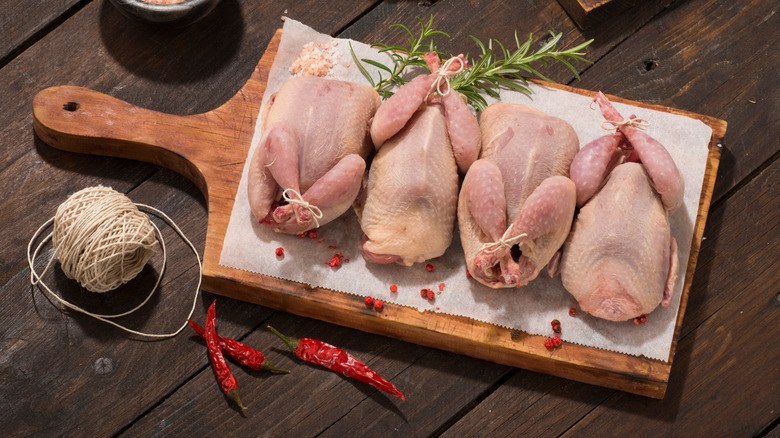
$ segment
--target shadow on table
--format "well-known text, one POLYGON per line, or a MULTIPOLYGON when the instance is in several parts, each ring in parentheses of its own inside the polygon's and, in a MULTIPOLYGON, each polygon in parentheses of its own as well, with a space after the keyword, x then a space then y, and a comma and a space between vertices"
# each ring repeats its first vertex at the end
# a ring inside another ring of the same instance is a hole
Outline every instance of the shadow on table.
POLYGON ((230 62, 237 51, 244 36, 244 25, 241 7, 236 0, 222 0, 218 6, 206 17, 186 27, 178 28, 162 25, 147 24, 127 17, 108 1, 103 1, 99 22, 101 38, 110 55, 121 65, 136 75, 159 82, 170 83, 186 83, 196 81, 213 75, 230 62))

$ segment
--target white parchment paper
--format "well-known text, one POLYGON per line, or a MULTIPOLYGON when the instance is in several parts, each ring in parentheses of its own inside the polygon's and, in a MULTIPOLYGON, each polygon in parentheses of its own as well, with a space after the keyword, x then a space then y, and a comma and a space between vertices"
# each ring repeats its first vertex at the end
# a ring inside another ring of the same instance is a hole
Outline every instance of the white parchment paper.
MULTIPOLYGON (((366 263, 360 254, 359 243, 362 234, 356 216, 351 210, 340 218, 318 229, 316 238, 305 238, 275 233, 259 225, 253 218, 247 201, 247 168, 261 135, 261 120, 258 121, 229 224, 220 261, 221 265, 357 295, 379 298, 389 305, 411 306, 423 312, 436 312, 464 316, 537 335, 552 336, 550 320, 559 319, 563 328, 562 339, 568 342, 666 361, 669 355, 691 243, 712 129, 696 119, 615 103, 616 109, 625 117, 634 114, 652 123, 646 132, 666 146, 685 177, 685 204, 670 217, 672 233, 678 242, 680 259, 678 280, 672 304, 667 308, 660 307, 650 314, 646 323, 639 325, 604 321, 582 313, 574 317, 568 315, 568 309, 578 305, 563 287, 559 278, 550 279, 545 272, 523 289, 492 290, 466 277, 465 261, 456 230, 452 245, 443 256, 430 261, 435 271, 428 272, 424 263, 408 267, 366 263), (325 264, 340 250, 349 262, 336 269, 325 264), (423 287, 439 292, 433 302, 423 299, 419 293, 423 287), (284 257, 276 257, 275 248, 284 247, 284 257), (390 291, 390 284, 398 285, 396 294, 390 291)), ((341 53, 339 64, 332 69, 332 76, 339 79, 367 83, 352 58, 348 40, 336 40, 289 18, 284 23, 282 40, 271 71, 264 101, 291 77, 289 67, 307 43, 318 41, 335 45, 341 53)), ((573 126, 582 146, 606 133, 599 125, 603 119, 599 110, 590 108, 591 98, 531 84, 532 96, 508 91, 502 91, 501 101, 527 104, 565 120, 573 126)), ((359 58, 372 58, 389 65, 389 58, 362 43, 350 41, 359 58)), ((377 70, 365 65, 374 78, 377 70)))

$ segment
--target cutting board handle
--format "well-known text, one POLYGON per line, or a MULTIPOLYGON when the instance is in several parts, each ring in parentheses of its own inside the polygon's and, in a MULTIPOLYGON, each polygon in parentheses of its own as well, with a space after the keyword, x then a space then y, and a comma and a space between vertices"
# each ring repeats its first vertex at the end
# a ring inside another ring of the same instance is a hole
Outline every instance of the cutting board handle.
POLYGON ((76 86, 57 86, 41 90, 33 99, 33 115, 35 132, 47 144, 66 151, 134 159, 156 164, 184 174, 199 185, 205 184, 202 173, 198 168, 200 164, 196 146, 203 141, 202 137, 196 139, 192 132, 198 132, 204 121, 202 115, 180 116, 148 110, 99 92, 76 86))
MULTIPOLYGON (((247 81, 237 93, 221 106, 205 113, 190 115, 173 115, 146 109, 96 91, 76 86, 56 86, 42 90, 33 98, 33 124, 36 134, 48 145, 65 151, 116 157, 144 161, 170 169, 187 177, 196 184, 208 200, 214 197, 231 202, 235 196, 235 188, 226 186, 225 181, 238 181, 251 144, 266 82, 281 36, 281 28, 273 36, 266 51, 247 81)), ((219 206, 208 205, 210 210, 219 206)))

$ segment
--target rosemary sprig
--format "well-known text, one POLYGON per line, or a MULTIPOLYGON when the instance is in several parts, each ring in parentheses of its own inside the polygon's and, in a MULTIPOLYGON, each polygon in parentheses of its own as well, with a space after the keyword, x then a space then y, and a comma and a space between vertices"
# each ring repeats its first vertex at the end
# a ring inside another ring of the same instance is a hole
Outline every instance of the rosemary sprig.
POLYGON ((361 71, 368 79, 371 84, 384 99, 394 94, 393 90, 409 81, 400 75, 410 66, 421 66, 427 68, 423 55, 432 51, 439 53, 440 57, 444 56, 434 45, 433 36, 440 35, 450 38, 448 34, 433 29, 433 14, 426 23, 417 16, 420 27, 420 34, 416 35, 405 25, 398 23, 391 25, 391 29, 395 27, 401 28, 409 35, 407 39, 408 47, 398 46, 391 46, 381 43, 372 44, 380 49, 378 53, 388 53, 393 61, 393 68, 370 59, 362 59, 363 62, 379 69, 379 77, 376 83, 358 59, 350 43, 352 55, 361 71), (381 77, 383 71, 387 74, 386 78, 381 77))
MULTIPOLYGON (((525 74, 533 74, 547 81, 554 82, 530 64, 542 62, 547 67, 553 60, 562 63, 574 73, 575 77, 579 79, 578 71, 572 63, 582 61, 590 63, 584 56, 584 49, 593 42, 593 38, 573 48, 557 51, 557 46, 563 34, 550 31, 550 38, 542 47, 535 51, 531 51, 533 34, 522 45, 516 31, 515 36, 516 50, 511 51, 507 49, 497 40, 489 39, 486 45, 476 37, 470 36, 480 48, 481 54, 476 60, 468 61, 471 66, 450 79, 451 87, 465 95, 469 103, 478 111, 484 110, 487 105, 484 95, 498 98, 502 88, 531 94, 525 74)), ((400 76, 408 66, 421 66, 428 69, 422 55, 435 50, 441 58, 446 58, 435 47, 432 37, 436 35, 450 36, 445 33, 432 28, 433 16, 426 23, 418 17, 420 24, 420 33, 418 37, 405 26, 398 24, 390 26, 403 28, 409 35, 407 47, 378 44, 373 45, 381 48, 380 52, 388 52, 394 61, 393 69, 370 59, 361 60, 379 69, 379 79, 376 83, 352 51, 352 55, 362 72, 384 99, 392 95, 394 89, 408 82, 400 76), (383 71, 389 75, 386 79, 381 76, 383 71)))
POLYGON ((502 45, 498 40, 490 39, 487 46, 475 37, 471 37, 481 49, 481 54, 471 68, 467 69, 456 75, 450 81, 451 87, 465 95, 472 106, 479 111, 483 110, 487 105, 482 93, 498 98, 502 87, 521 92, 531 95, 527 81, 523 74, 530 73, 550 82, 554 82, 530 64, 540 62, 547 66, 553 61, 560 62, 572 71, 578 80, 580 75, 571 62, 581 61, 591 63, 584 56, 583 49, 593 42, 593 39, 586 41, 575 47, 561 51, 555 50, 563 34, 550 31, 550 39, 541 48, 534 52, 529 51, 534 38, 532 33, 527 40, 521 44, 516 31, 515 40, 517 49, 511 52, 502 45))

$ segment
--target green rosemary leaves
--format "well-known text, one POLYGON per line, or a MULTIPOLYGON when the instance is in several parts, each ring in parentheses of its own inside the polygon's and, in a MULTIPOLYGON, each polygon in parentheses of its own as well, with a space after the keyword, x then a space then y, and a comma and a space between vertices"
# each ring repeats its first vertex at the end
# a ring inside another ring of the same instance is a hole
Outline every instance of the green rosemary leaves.
MULTIPOLYGON (((517 48, 511 51, 497 40, 491 39, 485 44, 475 37, 471 37, 480 48, 481 54, 475 59, 468 59, 470 66, 450 79, 451 87, 465 95, 468 101, 478 112, 486 109, 487 103, 483 95, 498 97, 502 88, 531 94, 525 75, 529 74, 553 82, 531 65, 540 63, 546 66, 555 61, 562 63, 579 79, 578 72, 572 62, 590 62, 584 56, 584 49, 594 41, 589 40, 575 47, 564 50, 556 50, 562 34, 550 31, 550 35, 542 47, 535 51, 530 50, 533 40, 532 34, 522 44, 515 31, 515 43, 517 48)), ((421 31, 417 35, 401 23, 390 26, 402 28, 408 34, 407 47, 381 44, 373 44, 383 52, 387 52, 393 60, 393 66, 387 66, 379 62, 368 59, 358 60, 354 52, 352 53, 358 66, 371 84, 384 99, 392 95, 397 88, 407 82, 401 75, 409 66, 421 66, 428 69, 422 55, 435 50, 444 59, 443 54, 437 50, 433 40, 434 36, 441 35, 449 38, 448 34, 433 29, 433 16, 426 22, 418 17, 421 31), (375 81, 366 70, 362 63, 370 64, 379 70, 379 78, 375 81)))

